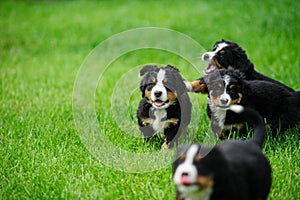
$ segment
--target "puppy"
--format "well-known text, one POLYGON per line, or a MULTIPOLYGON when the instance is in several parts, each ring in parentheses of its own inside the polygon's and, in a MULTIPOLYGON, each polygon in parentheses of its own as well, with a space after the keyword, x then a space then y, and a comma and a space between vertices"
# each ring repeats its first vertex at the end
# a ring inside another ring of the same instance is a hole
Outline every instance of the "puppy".
POLYGON ((267 198, 271 185, 271 168, 268 160, 261 151, 265 138, 266 132, 266 128, 262 118, 257 112, 249 108, 237 105, 229 106, 230 110, 244 115, 255 128, 255 133, 253 138, 245 141, 233 140, 228 140, 211 147, 198 144, 194 144, 184 147, 177 152, 177 157, 173 164, 173 178, 176 189, 176 200, 218 200, 222 199, 231 200, 263 200, 267 198))
POLYGON ((157 132, 162 133, 165 138, 165 142, 164 146, 168 148, 172 148, 180 135, 185 132, 190 121, 191 113, 191 105, 184 80, 179 73, 178 69, 169 65, 165 67, 159 67, 151 65, 145 65, 140 72, 140 76, 144 76, 140 84, 140 89, 142 93, 142 97, 137 112, 137 116, 139 127, 146 140, 153 136, 157 132))
MULTIPOLYGON (((204 53, 201 60, 209 62, 208 67, 204 71, 205 74, 208 74, 212 72, 217 69, 237 69, 241 71, 245 76, 245 80, 262 80, 271 82, 280 85, 290 91, 294 91, 293 89, 283 84, 264 75, 256 71, 252 62, 248 58, 245 51, 240 47, 237 43, 225 40, 217 41, 214 46, 212 51, 204 53)), ((192 85, 198 85, 197 79, 192 85)))
POLYGON ((240 132, 246 132, 245 124, 248 120, 227 109, 231 105, 239 104, 257 110, 266 121, 274 136, 279 132, 283 132, 287 129, 296 126, 300 119, 300 92, 292 92, 278 84, 267 81, 258 80, 254 81, 245 80, 243 74, 237 70, 218 70, 211 73, 200 79, 200 81, 204 86, 201 91, 203 93, 207 93, 209 98, 208 99, 207 113, 211 121, 211 127, 214 132, 219 134, 220 138, 226 136, 226 130, 230 130, 232 128, 241 129, 240 132))

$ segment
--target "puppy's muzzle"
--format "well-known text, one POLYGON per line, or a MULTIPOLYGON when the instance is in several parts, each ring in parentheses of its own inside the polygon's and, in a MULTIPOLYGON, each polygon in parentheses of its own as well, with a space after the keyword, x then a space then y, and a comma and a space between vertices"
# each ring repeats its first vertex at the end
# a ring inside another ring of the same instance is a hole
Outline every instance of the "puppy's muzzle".
POLYGON ((210 59, 210 55, 208 53, 204 53, 202 56, 202 60, 205 61, 209 61, 210 59))
POLYGON ((158 98, 162 96, 162 91, 154 91, 154 95, 157 99, 158 98))

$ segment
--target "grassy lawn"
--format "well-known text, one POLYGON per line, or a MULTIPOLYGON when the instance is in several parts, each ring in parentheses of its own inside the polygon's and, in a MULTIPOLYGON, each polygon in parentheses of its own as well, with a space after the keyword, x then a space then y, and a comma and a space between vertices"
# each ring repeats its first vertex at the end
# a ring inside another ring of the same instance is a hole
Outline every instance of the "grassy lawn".
MULTIPOLYGON (((171 164, 158 170, 132 173, 125 170, 116 170, 115 163, 107 164, 124 151, 140 155, 160 152, 157 144, 145 144, 138 136, 135 115, 140 96, 138 89, 139 79, 137 75, 138 67, 146 63, 174 64, 188 81, 202 76, 201 72, 195 71, 189 62, 172 53, 161 50, 145 49, 129 52, 115 59, 103 73, 94 90, 94 101, 91 105, 87 104, 87 113, 92 106, 100 129, 111 144, 117 147, 120 152, 114 151, 109 153, 96 150, 99 146, 110 147, 100 138, 96 141, 89 141, 92 145, 88 146, 74 119, 73 95, 75 82, 80 75, 80 67, 88 62, 87 55, 101 42, 115 34, 134 28, 149 27, 159 27, 171 29, 183 33, 199 43, 203 48, 210 50, 214 42, 223 38, 235 41, 243 47, 258 71, 282 82, 296 90, 300 90, 299 76, 300 72, 300 25, 300 3, 296 1, 233 1, 120 1, 14 1, 0 2, 0 118, 0 199, 174 199, 175 193, 171 171, 171 164), (124 91, 118 89, 121 85, 123 89, 129 88, 130 95, 122 102, 124 91), (129 127, 119 128, 122 121, 129 121, 129 127), (104 161, 100 159, 109 156, 113 159, 104 161), (117 109, 125 107, 126 116, 122 115, 123 110, 117 109), (118 114, 124 117, 116 120, 118 114)), ((273 171, 273 182, 269 199, 300 199, 300 162, 299 129, 293 129, 276 139, 268 138, 264 151, 270 160, 273 171)), ((208 120, 205 113, 206 97, 198 94, 190 94, 194 107, 192 129, 195 142, 202 142, 209 128, 208 120)), ((172 155, 167 153, 158 161, 145 159, 144 163, 137 160, 136 166, 162 162, 170 160, 172 155)), ((200 57, 201 52, 191 52, 192 56, 200 57)), ((108 55, 114 52, 106 51, 108 55)))

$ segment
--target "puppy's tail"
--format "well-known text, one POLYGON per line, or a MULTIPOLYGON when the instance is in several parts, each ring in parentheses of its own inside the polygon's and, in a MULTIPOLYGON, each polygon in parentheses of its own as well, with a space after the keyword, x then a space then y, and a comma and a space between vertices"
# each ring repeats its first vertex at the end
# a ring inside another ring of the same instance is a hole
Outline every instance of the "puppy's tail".
POLYGON ((266 134, 267 133, 266 126, 262 118, 258 112, 250 108, 241 106, 239 105, 232 105, 229 109, 236 113, 244 115, 249 123, 254 127, 254 135, 252 140, 259 146, 262 148, 265 140, 266 134))

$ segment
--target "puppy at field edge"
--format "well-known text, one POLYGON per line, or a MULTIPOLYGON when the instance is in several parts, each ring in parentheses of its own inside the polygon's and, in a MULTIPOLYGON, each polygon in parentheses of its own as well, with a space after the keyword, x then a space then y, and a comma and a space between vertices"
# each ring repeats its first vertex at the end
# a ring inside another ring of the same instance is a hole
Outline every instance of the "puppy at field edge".
POLYGON ((160 67, 152 65, 145 65, 140 71, 140 76, 145 76, 140 83, 140 89, 142 93, 142 97, 137 112, 137 116, 139 127, 147 141, 150 138, 156 133, 161 133, 165 138, 164 148, 172 148, 177 141, 179 136, 187 131, 187 127, 190 121, 191 113, 191 105, 184 80, 179 73, 178 69, 170 65, 164 67, 160 67))
POLYGON ((271 168, 268 160, 264 155, 262 151, 262 147, 264 143, 266 135, 266 127, 260 115, 255 110, 237 105, 229 106, 230 110, 244 115, 254 127, 254 138, 245 141, 239 140, 230 140, 224 141, 214 146, 207 146, 199 144, 193 144, 189 146, 185 146, 178 150, 176 159, 173 164, 173 178, 176 189, 176 200, 218 200, 222 199, 231 200, 266 200, 269 193, 271 185, 271 168))

